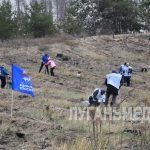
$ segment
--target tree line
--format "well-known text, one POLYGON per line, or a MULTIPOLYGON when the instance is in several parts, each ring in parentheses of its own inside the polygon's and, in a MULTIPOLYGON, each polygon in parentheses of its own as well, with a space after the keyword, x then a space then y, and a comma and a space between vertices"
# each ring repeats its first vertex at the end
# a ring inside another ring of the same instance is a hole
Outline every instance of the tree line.
POLYGON ((69 7, 67 8, 64 23, 63 23, 65 31, 69 33, 79 33, 84 31, 85 32, 91 35, 95 35, 97 32, 101 34, 112 34, 110 33, 118 34, 131 32, 138 31, 141 29, 149 31, 150 29, 150 1, 148 0, 143 0, 139 1, 135 0, 75 0, 71 2, 69 7))
MULTIPOLYGON (((101 34, 118 34, 131 32, 138 31, 141 29, 149 31, 150 29, 150 1, 148 0, 137 1, 133 0, 68 0, 66 4, 64 0, 62 1, 65 3, 60 6, 66 5, 63 8, 56 5, 56 9, 61 9, 60 15, 57 14, 57 18, 58 19, 54 20, 52 12, 52 5, 47 5, 47 1, 43 0, 43 1, 32 0, 29 5, 23 3, 21 7, 19 1, 17 1, 17 9, 15 10, 12 9, 12 4, 7 0, 3 0, 0 6, 0 39, 3 40, 16 37, 42 37, 49 36, 59 31, 60 29, 67 33, 75 35, 79 35, 85 33, 88 35, 94 35, 98 33, 101 34)), ((58 10, 55 12, 58 13, 58 10)))

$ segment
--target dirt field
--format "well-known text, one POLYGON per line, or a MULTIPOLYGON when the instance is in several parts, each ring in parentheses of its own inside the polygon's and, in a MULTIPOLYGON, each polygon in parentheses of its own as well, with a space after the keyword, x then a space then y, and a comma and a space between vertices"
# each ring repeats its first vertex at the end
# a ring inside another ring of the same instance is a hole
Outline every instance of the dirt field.
POLYGON ((33 39, 23 39, 11 40, 0 44, 0 64, 5 64, 11 73, 11 64, 14 63, 24 68, 31 78, 35 93, 35 98, 30 97, 20 93, 14 92, 14 101, 13 118, 10 118, 11 95, 12 91, 9 89, 1 89, 0 96, 0 150, 38 150, 42 149, 49 150, 104 150, 108 149, 114 150, 149 149, 150 143, 150 122, 126 121, 97 121, 95 126, 92 121, 82 120, 69 120, 70 116, 70 108, 75 107, 83 106, 82 101, 86 100, 93 90, 97 87, 106 88, 103 83, 104 83, 105 75, 109 73, 114 69, 118 69, 120 65, 126 61, 133 67, 134 72, 131 87, 127 87, 123 86, 120 91, 117 102, 119 104, 118 111, 120 111, 122 107, 135 107, 150 106, 150 47, 149 34, 145 35, 136 35, 135 37, 131 35, 121 35, 113 37, 111 36, 99 36, 76 39, 67 35, 60 35, 53 38, 33 39), (40 66, 40 57, 45 52, 49 53, 52 58, 56 61, 57 67, 55 71, 56 77, 52 77, 44 74, 44 69, 39 75, 38 71, 40 66), (64 60, 56 58, 57 53, 62 53, 64 56, 64 60), (148 72, 141 72, 142 67, 148 68, 148 72), (81 78, 77 77, 77 72, 81 72, 81 78))

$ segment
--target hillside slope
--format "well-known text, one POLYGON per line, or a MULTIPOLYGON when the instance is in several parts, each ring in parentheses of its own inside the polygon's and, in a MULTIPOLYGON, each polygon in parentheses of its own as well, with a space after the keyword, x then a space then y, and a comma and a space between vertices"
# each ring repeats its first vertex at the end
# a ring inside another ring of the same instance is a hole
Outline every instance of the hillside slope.
MULTIPOLYGON (((125 35, 115 36, 114 40, 111 36, 97 36, 78 39, 65 35, 61 35, 54 38, 34 39, 15 40, 1 43, 0 50, 0 64, 5 64, 10 71, 10 64, 15 63, 23 67, 32 79, 34 90, 36 95, 34 99, 19 93, 14 92, 14 110, 12 120, 10 117, 11 93, 11 89, 5 89, 1 90, 0 99, 0 149, 9 150, 23 149, 27 150, 36 149, 34 150, 42 149, 53 150, 57 149, 62 150, 69 149, 73 149, 70 144, 76 140, 74 149, 90 149, 86 143, 92 136, 92 125, 90 121, 79 121, 69 120, 71 107, 82 106, 82 101, 87 99, 91 92, 97 87, 106 88, 103 83, 104 83, 105 75, 109 73, 114 69, 118 69, 120 65, 126 61, 130 63, 134 70, 134 73, 131 87, 123 87, 121 88, 117 103, 119 103, 125 99, 121 104, 120 107, 127 106, 149 106, 150 104, 150 54, 150 42, 148 39, 149 35, 137 35, 134 37, 130 35, 125 35), (54 60, 56 61, 57 65, 55 72, 57 76, 53 77, 44 74, 44 70, 39 75, 38 71, 40 66, 40 56, 45 52, 49 53, 54 60), (57 53, 62 53, 69 60, 60 60, 56 59, 57 53), (148 72, 141 72, 141 67, 145 67, 149 68, 148 72), (79 71, 81 72, 81 79, 76 76, 79 71), (22 137, 18 136, 22 132, 22 137)), ((139 123, 127 122, 109 122, 107 121, 102 123, 103 136, 105 140, 99 145, 107 145, 102 148, 105 149, 130 149, 134 146, 140 146, 142 141, 147 148, 150 145, 148 140, 149 136, 149 125, 139 123), (137 128, 141 130, 147 139, 143 141, 138 137, 122 133, 127 128, 137 128), (109 145, 107 142, 109 137, 109 145)))

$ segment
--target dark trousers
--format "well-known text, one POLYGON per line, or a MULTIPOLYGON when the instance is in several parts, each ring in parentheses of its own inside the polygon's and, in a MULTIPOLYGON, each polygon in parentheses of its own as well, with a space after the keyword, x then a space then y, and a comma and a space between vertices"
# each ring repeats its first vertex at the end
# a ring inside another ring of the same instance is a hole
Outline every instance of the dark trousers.
POLYGON ((6 84, 6 77, 0 76, 1 84, 1 88, 5 88, 6 84))
POLYGON ((40 73, 44 65, 45 65, 46 69, 48 75, 49 73, 48 65, 46 65, 42 62, 40 67, 39 72, 40 73))
POLYGON ((130 83, 131 77, 129 76, 125 77, 124 78, 124 83, 128 84, 126 85, 129 86, 130 86, 130 83))
POLYGON ((116 103, 116 99, 118 94, 118 89, 113 86, 108 84, 107 86, 106 97, 105 104, 107 107, 109 100, 109 98, 112 94, 112 99, 111 106, 112 106, 116 103))
POLYGON ((90 96, 89 99, 90 106, 99 106, 101 104, 97 101, 94 101, 92 96, 90 96))
POLYGON ((54 76, 54 71, 55 67, 54 67, 50 69, 51 75, 52 76, 54 76))

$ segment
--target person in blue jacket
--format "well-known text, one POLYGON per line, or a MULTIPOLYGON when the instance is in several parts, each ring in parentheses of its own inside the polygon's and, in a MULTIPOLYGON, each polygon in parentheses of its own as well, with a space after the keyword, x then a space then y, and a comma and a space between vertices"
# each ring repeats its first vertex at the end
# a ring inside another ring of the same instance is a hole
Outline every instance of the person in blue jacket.
POLYGON ((4 66, 0 66, 0 76, 1 84, 1 88, 5 88, 6 84, 6 79, 8 75, 9 75, 7 70, 4 66))
POLYGON ((49 71, 47 63, 48 63, 49 59, 49 58, 48 54, 44 54, 41 59, 42 62, 41 63, 40 70, 39 68, 39 73, 40 73, 43 67, 44 66, 45 66, 48 74, 49 74, 49 71))

